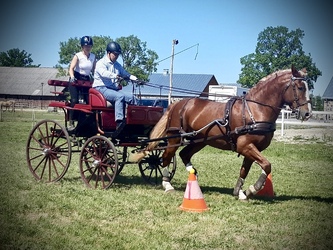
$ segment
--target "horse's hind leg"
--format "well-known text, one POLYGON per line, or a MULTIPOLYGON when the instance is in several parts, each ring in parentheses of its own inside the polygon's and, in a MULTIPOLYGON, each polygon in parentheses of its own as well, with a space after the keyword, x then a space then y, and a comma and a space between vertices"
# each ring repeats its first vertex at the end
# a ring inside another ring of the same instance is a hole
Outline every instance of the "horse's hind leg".
MULTIPOLYGON (((165 191, 166 192, 173 191, 174 189, 171 184, 170 181, 170 174, 166 166, 168 166, 171 160, 179 146, 172 146, 180 143, 180 139, 172 139, 168 141, 168 146, 164 152, 163 157, 162 155, 163 161, 163 166, 165 167, 162 172, 162 186, 164 187, 165 191)), ((202 148, 206 146, 206 144, 202 143, 195 143, 197 144, 192 144, 188 145, 181 150, 179 154, 188 171, 190 171, 192 168, 196 171, 193 167, 190 161, 191 157, 197 152, 201 150, 202 148)))
POLYGON ((172 159, 175 155, 175 153, 177 150, 179 146, 172 146, 180 143, 180 139, 178 138, 174 139, 169 139, 168 143, 168 147, 165 150, 162 156, 162 164, 163 168, 162 173, 162 185, 165 190, 165 192, 169 192, 174 190, 170 182, 170 173, 167 167, 170 163, 172 159))
POLYGON ((193 166, 191 162, 191 159, 194 154, 198 152, 206 146, 206 144, 204 143, 196 143, 194 144, 190 144, 185 147, 181 150, 179 154, 185 166, 187 171, 191 171, 193 168, 196 175, 197 173, 197 171, 193 166))

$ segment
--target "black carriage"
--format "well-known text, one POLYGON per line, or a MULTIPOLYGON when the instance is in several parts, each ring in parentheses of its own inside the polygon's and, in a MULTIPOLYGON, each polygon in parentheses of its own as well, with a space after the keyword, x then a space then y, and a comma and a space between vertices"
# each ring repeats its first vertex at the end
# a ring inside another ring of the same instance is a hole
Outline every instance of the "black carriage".
MULTIPOLYGON (((108 103, 102 94, 91 87, 92 83, 85 81, 78 81, 74 84, 78 86, 89 88, 89 94, 88 103, 78 103, 72 108, 68 101, 53 101, 48 106, 63 110, 65 118, 64 124, 54 120, 42 120, 35 125, 31 131, 27 142, 26 153, 28 166, 35 179, 47 182, 55 182, 60 180, 66 173, 71 163, 72 153, 80 153, 79 162, 79 168, 82 180, 88 187, 108 189, 126 164, 131 164, 128 160, 130 148, 143 148, 148 141, 149 134, 154 126, 159 120, 163 114, 163 107, 136 105, 128 105, 125 110, 126 124, 117 130, 113 105, 108 103), (69 110, 74 110, 77 122, 74 129, 68 129, 69 110)), ((161 157, 163 152, 159 149, 150 152, 138 165, 141 175, 146 182, 154 185, 161 183, 162 175, 161 157)), ((68 81, 49 80, 48 84, 54 86, 68 87, 68 81)), ((169 166, 170 178, 172 178, 176 170, 176 160, 175 156, 169 166)))

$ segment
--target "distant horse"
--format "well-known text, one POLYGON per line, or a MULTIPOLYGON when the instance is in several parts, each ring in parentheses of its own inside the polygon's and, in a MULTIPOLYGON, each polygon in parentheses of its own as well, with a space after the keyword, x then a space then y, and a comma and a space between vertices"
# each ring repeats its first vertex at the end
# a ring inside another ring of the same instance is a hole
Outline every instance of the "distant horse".
MULTIPOLYGON (((178 147, 185 145, 179 154, 188 171, 192 169, 196 171, 191 162, 191 157, 207 145, 224 150, 233 150, 244 157, 239 176, 232 194, 240 199, 246 200, 262 189, 268 175, 271 171, 271 163, 260 153, 269 146, 274 134, 277 119, 281 110, 286 103, 297 113, 297 119, 308 120, 312 114, 311 102, 309 98, 309 91, 306 79, 306 70, 297 71, 293 66, 290 70, 281 70, 273 73, 262 79, 243 97, 232 97, 226 104, 197 98, 185 99, 170 105, 151 133, 147 147, 141 151, 135 153, 130 157, 134 161, 140 161, 150 151, 157 147, 161 138, 167 139, 168 143, 162 156, 163 162, 163 167, 168 166, 178 147), (262 172, 256 183, 243 192, 242 188, 253 162, 260 165, 262 172)), ((173 190, 164 167, 163 172, 163 187, 167 190, 173 190)))
POLYGON ((0 107, 2 111, 8 111, 6 110, 10 111, 15 112, 15 102, 14 100, 10 100, 8 101, 4 101, 0 102, 0 107))

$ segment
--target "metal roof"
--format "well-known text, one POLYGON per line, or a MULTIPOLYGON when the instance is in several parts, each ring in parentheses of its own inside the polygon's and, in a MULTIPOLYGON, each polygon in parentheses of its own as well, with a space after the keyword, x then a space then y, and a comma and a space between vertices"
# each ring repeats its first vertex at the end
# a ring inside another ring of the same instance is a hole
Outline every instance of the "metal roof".
MULTIPOLYGON (((218 85, 215 76, 211 74, 172 74, 172 97, 191 97, 200 96, 203 91, 208 91, 208 85, 218 85)), ((149 76, 149 82, 141 87, 136 89, 137 95, 139 91, 142 96, 168 96, 169 92, 170 84, 170 75, 163 73, 154 73, 149 76)), ((123 91, 130 93, 133 91, 133 87, 131 84, 123 88, 123 91)))
MULTIPOLYGON (((9 95, 46 96, 53 96, 53 91, 59 92, 63 90, 63 87, 58 87, 50 86, 46 83, 51 79, 68 80, 68 77, 56 77, 59 70, 55 68, 35 67, 37 68, 25 67, 0 67, 0 94, 9 95)), ((215 76, 211 74, 173 74, 172 80, 173 86, 172 93, 172 97, 193 97, 200 96, 201 92, 208 91, 208 85, 218 85, 215 76)), ((145 85, 135 89, 135 93, 137 94, 141 93, 142 96, 162 96, 167 97, 169 93, 170 78, 170 74, 166 73, 154 73, 149 76, 149 82, 145 85)), ((131 84, 123 88, 124 92, 132 93, 133 89, 133 85, 131 84)))
MULTIPOLYGON (((48 68, 38 67, 34 68, 28 67, 0 67, 0 94, 17 95, 35 95, 42 96, 40 95, 50 96, 54 96, 51 92, 55 90, 54 86, 49 86, 46 82, 50 79, 68 80, 68 77, 56 77, 59 69, 53 68, 48 68)), ((64 88, 60 87, 57 87, 56 91, 60 91, 64 88)))
POLYGON ((327 87, 324 93, 322 98, 325 99, 333 99, 333 76, 327 87))

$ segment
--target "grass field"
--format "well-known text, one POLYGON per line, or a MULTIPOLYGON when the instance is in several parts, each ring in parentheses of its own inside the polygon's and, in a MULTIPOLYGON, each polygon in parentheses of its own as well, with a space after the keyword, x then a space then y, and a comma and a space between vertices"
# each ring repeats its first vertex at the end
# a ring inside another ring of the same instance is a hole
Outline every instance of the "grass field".
MULTIPOLYGON (((32 119, 40 120, 48 118, 63 121, 62 115, 40 112, 35 113, 18 111, 14 113, 5 112, 0 123, 1 158, 0 181, 0 249, 333 249, 333 187, 332 183, 333 171, 333 147, 324 143, 289 144, 273 140, 272 145, 263 153, 272 164, 273 183, 276 196, 273 200, 260 198, 253 199, 248 202, 241 202, 232 197, 232 191, 237 179, 242 159, 232 152, 222 151, 207 147, 196 155, 192 161, 199 171, 199 183, 209 210, 202 213, 192 213, 179 210, 187 183, 188 175, 179 159, 175 176, 172 182, 177 192, 165 194, 161 187, 147 186, 142 179, 137 165, 127 165, 109 190, 101 190, 87 189, 80 178, 78 163, 78 155, 74 155, 69 171, 60 182, 48 184, 37 182, 29 172, 25 158, 26 141, 33 124, 32 119)), ((261 171, 258 166, 254 165, 245 183, 245 188, 256 181, 261 171)))

